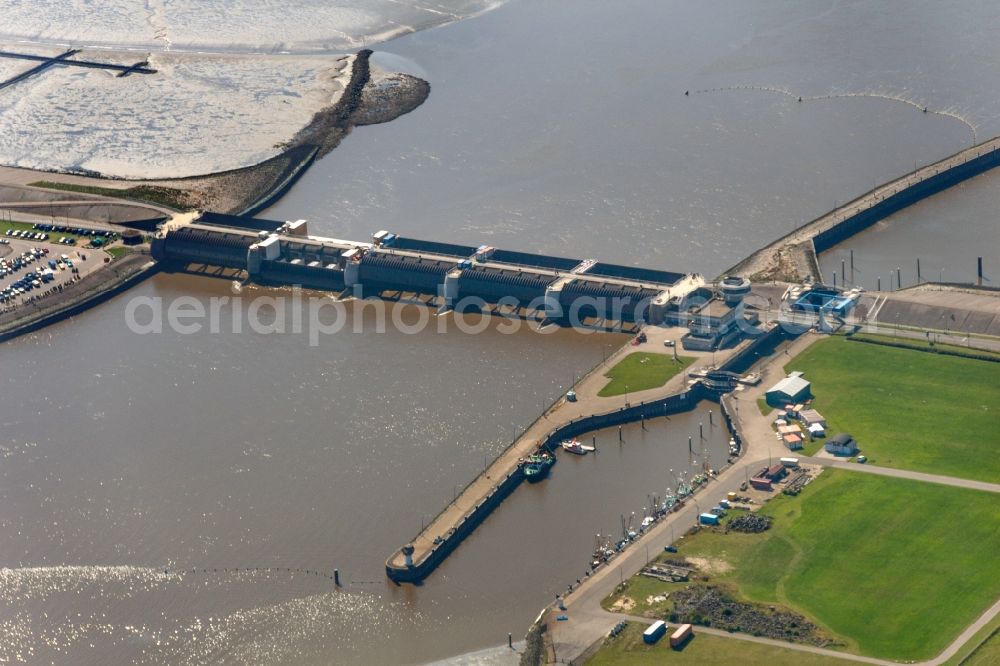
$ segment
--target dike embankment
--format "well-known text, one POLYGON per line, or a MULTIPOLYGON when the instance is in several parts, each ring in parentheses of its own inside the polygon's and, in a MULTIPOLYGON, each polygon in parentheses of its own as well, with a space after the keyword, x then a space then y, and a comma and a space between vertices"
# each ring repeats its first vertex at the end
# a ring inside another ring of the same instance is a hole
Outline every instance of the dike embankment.
POLYGON ((1000 165, 1000 137, 995 137, 879 186, 815 219, 759 250, 726 271, 723 275, 741 275, 756 281, 778 280, 796 282, 809 278, 822 283, 817 255, 829 249, 891 215, 919 201, 1000 165))

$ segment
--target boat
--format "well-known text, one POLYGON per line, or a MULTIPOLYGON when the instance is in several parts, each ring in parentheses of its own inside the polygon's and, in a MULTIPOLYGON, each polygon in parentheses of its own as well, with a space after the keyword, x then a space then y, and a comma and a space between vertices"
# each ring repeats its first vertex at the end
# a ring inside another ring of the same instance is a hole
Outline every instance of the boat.
POLYGON ((683 498, 689 496, 692 492, 692 488, 687 483, 681 482, 678 487, 677 494, 679 498, 683 498))
POLYGON ((529 482, 536 482, 541 480, 546 477, 550 469, 555 463, 555 458, 551 453, 545 452, 540 452, 530 456, 521 463, 522 473, 529 482))
POLYGON ((590 445, 584 445, 579 441, 575 439, 561 442, 561 447, 566 451, 579 455, 585 455, 596 450, 594 446, 590 445))

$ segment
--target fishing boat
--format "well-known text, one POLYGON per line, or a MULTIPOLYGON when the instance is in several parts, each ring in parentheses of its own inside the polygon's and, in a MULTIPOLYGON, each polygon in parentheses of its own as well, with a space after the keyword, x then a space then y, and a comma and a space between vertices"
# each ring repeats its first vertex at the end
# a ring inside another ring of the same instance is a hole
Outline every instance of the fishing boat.
POLYGON ((683 498, 689 496, 692 492, 692 487, 683 482, 681 482, 678 487, 677 494, 679 498, 683 498))
POLYGON ((545 452, 540 452, 530 456, 521 463, 522 473, 529 482, 536 482, 546 477, 550 469, 555 463, 555 458, 551 453, 545 452))
POLYGON ((562 441, 561 446, 565 451, 579 455, 585 455, 596 450, 594 446, 582 444, 578 439, 562 441))

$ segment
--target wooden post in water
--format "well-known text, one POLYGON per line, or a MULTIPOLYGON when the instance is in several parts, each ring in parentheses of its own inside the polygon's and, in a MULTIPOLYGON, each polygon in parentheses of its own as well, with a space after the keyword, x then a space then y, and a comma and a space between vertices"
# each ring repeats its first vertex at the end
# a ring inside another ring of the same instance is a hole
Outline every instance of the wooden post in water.
POLYGON ((982 286, 983 280, 983 258, 978 256, 977 263, 977 273, 978 283, 977 281, 978 286, 982 286))
POLYGON ((916 260, 917 274, 917 283, 919 284, 921 281, 921 268, 920 259, 918 256, 916 260))

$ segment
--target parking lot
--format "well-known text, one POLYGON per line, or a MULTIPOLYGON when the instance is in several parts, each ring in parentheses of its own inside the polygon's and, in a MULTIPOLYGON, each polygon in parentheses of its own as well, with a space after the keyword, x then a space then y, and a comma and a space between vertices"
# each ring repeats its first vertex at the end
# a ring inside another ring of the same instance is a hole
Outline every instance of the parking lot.
POLYGON ((57 243, 60 233, 54 239, 50 232, 47 240, 41 240, 8 236, 0 237, 0 311, 7 312, 52 293, 60 291, 67 285, 98 269, 112 258, 107 253, 99 249, 57 243))

